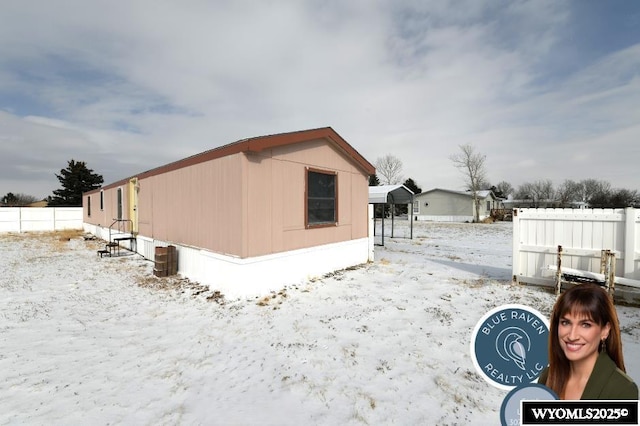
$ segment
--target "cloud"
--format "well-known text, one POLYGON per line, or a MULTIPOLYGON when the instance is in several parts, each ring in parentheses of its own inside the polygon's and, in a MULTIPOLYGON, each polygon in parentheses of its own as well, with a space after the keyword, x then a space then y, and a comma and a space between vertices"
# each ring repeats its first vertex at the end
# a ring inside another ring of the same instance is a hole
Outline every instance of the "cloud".
POLYGON ((29 192, 15 185, 38 179, 41 193, 57 188, 57 180, 42 184, 73 157, 85 162, 109 182, 242 138, 330 125, 370 161, 391 152, 403 161, 406 177, 412 177, 425 189, 436 187, 460 189, 464 179, 448 160, 460 144, 472 143, 488 157, 490 181, 508 180, 514 185, 548 176, 558 183, 567 176, 598 177, 611 180, 613 185, 640 188, 628 155, 637 137, 638 63, 638 44, 610 52, 564 73, 557 59, 573 17, 570 3, 550 1, 385 1, 373 2, 267 1, 105 2, 66 1, 54 4, 26 0, 7 4, 0 19, 0 137, 2 141, 0 192, 29 192), (617 162, 615 167, 590 169, 585 165, 597 158, 617 162), (50 172, 31 175, 33 168, 50 172), (600 144, 607 146, 612 153, 603 152, 600 144))

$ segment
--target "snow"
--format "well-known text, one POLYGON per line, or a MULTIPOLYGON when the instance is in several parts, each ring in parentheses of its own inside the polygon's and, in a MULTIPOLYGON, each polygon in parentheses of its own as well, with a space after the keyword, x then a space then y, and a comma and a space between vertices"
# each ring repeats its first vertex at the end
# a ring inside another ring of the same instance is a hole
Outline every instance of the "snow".
MULTIPOLYGON (((413 239, 385 238, 385 247, 376 247, 376 262, 253 298, 229 300, 200 285, 176 277, 160 279, 152 276, 153 265, 137 255, 101 258, 96 255, 99 241, 85 241, 81 236, 56 233, 0 234, 0 424, 153 424, 260 425, 499 424, 499 410, 506 391, 492 387, 476 373, 469 353, 469 341, 474 324, 490 309, 510 302, 528 305, 548 316, 556 296, 541 287, 514 285, 511 281, 511 223, 459 224, 415 222, 413 239)), ((618 305, 627 371, 638 382, 640 372, 640 309, 618 305)))

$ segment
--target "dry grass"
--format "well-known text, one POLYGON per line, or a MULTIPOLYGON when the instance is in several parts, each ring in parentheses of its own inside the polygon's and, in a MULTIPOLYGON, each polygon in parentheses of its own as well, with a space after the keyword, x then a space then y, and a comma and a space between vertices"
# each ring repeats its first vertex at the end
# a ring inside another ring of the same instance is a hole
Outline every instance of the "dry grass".
POLYGON ((68 243, 73 239, 80 238, 83 234, 82 230, 63 230, 59 231, 50 232, 48 236, 50 239, 49 244, 53 246, 53 250, 57 252, 65 251, 69 249, 68 243))
POLYGON ((273 292, 269 295, 260 298, 256 304, 259 306, 267 306, 271 304, 275 305, 272 309, 278 309, 277 305, 281 305, 286 298, 288 297, 285 289, 278 291, 277 293, 273 292))
POLYGON ((68 229, 70 230, 66 230, 56 231, 52 233, 57 236, 59 240, 63 241, 64 240, 68 241, 72 239, 81 237, 85 234, 82 230, 72 229, 68 229))
POLYGON ((5 234, 0 234, 0 238, 4 241, 10 242, 14 242, 19 240, 22 238, 22 234, 16 233, 3 233, 5 234))
POLYGON ((188 279, 177 276, 165 277, 157 277, 153 275, 146 275, 142 276, 136 276, 135 280, 138 286, 161 291, 174 291, 180 293, 187 294, 193 297, 203 297, 208 301, 216 302, 220 305, 225 304, 224 294, 217 290, 213 291, 207 286, 192 282, 188 279))
POLYGON ((449 279, 454 282, 458 283, 470 288, 479 288, 489 284, 490 281, 483 277, 482 277, 475 279, 460 279, 453 277, 449 279))
POLYGON ((1 234, 0 237, 3 241, 15 242, 27 238, 34 239, 50 246, 53 251, 58 252, 69 250, 68 242, 83 236, 83 230, 70 229, 68 230, 41 232, 9 233, 1 234))

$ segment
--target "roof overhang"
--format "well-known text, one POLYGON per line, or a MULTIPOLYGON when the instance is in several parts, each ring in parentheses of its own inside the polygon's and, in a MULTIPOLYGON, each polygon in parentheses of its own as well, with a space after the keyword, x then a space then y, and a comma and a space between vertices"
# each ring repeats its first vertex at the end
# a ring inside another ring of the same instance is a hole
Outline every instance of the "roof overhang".
MULTIPOLYGON (((375 174, 375 167, 347 142, 334 130, 330 127, 255 137, 241 140, 203 152, 163 166, 132 176, 142 179, 219 158, 243 152, 260 152, 272 148, 309 141, 322 139, 327 141, 351 159, 358 168, 365 174, 370 176, 375 174)), ((131 176, 89 192, 87 194, 119 186, 127 183, 131 176)))
POLYGON ((369 186, 369 204, 409 204, 413 202, 414 193, 404 185, 385 185, 381 186, 369 186))

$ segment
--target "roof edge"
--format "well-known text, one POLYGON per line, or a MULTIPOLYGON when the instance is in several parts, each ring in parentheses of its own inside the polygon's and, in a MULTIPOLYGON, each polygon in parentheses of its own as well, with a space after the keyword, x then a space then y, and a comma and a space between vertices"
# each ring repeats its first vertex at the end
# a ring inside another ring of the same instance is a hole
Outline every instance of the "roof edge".
POLYGON ((337 147, 346 155, 354 160, 358 167, 369 175, 375 174, 375 167, 369 162, 354 148, 348 143, 331 127, 320 128, 268 135, 243 139, 184 158, 111 183, 100 188, 84 193, 89 194, 97 193, 102 190, 116 187, 124 184, 134 177, 141 179, 168 172, 215 159, 224 157, 242 152, 260 152, 268 149, 316 139, 326 139, 337 147))

